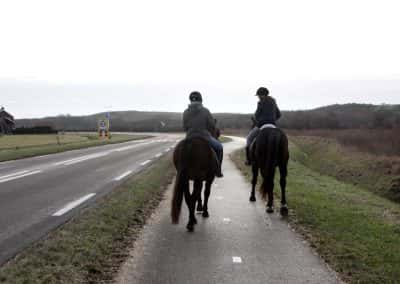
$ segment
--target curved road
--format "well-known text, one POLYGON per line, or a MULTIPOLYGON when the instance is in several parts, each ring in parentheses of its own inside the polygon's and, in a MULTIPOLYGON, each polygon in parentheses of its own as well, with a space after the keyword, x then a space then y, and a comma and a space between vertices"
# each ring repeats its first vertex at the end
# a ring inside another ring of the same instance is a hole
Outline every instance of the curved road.
POLYGON ((0 265, 32 242, 43 236, 50 230, 65 222, 81 208, 87 206, 97 198, 109 192, 119 184, 128 176, 138 172, 168 152, 182 136, 177 134, 150 134, 157 135, 153 138, 66 152, 62 153, 0 163, 0 265))

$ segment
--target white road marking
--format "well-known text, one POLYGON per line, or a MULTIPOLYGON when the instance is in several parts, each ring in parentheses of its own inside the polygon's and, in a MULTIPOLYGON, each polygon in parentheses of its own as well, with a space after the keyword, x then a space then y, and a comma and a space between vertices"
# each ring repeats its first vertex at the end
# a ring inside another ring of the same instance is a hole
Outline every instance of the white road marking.
POLYGON ((141 166, 145 166, 147 164, 151 162, 151 160, 147 160, 140 164, 141 166))
POLYGON ((242 258, 240 257, 234 256, 233 258, 232 256, 233 263, 242 263, 242 258))
POLYGON ((155 158, 158 158, 162 156, 162 153, 159 153, 155 155, 155 158))
POLYGON ((229 218, 223 218, 223 222, 226 223, 230 223, 231 221, 231 219, 229 218))
POLYGON ((87 155, 80 157, 67 160, 66 160, 52 164, 55 166, 64 165, 70 165, 74 164, 88 160, 97 158, 105 156, 109 154, 109 152, 105 152, 103 153, 99 153, 88 155, 87 155))
POLYGON ((28 170, 23 170, 25 171, 22 171, 10 174, 4 176, 0 176, 0 180, 1 179, 9 177, 23 174, 28 172, 28 170))
POLYGON ((79 199, 67 204, 67 205, 52 215, 53 216, 58 217, 63 215, 86 201, 96 195, 95 193, 91 193, 79 199))
POLYGON ((35 170, 37 171, 25 172, 27 173, 12 176, 8 175, 10 177, 4 176, 0 178, 0 183, 2 183, 13 180, 28 176, 40 173, 43 172, 40 170, 35 170))
POLYGON ((116 181, 122 180, 124 178, 132 173, 133 172, 129 170, 129 171, 126 172, 119 176, 113 179, 116 181))

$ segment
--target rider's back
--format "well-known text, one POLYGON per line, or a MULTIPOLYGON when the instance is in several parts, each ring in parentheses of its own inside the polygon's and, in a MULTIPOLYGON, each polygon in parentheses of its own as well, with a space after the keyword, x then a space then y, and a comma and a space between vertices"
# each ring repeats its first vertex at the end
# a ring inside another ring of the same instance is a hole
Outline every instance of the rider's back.
POLYGON ((183 116, 183 127, 187 134, 187 138, 194 137, 201 137, 208 138, 213 132, 215 128, 215 123, 209 110, 200 103, 191 103, 188 108, 184 111, 183 116))

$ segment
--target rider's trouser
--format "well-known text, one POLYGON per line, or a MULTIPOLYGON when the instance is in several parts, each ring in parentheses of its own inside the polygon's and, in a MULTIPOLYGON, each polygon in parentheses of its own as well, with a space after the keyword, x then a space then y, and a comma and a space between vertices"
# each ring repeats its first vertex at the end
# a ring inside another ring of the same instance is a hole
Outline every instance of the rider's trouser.
POLYGON ((208 141, 215 152, 216 152, 219 163, 220 168, 221 167, 223 158, 223 147, 220 141, 216 139, 213 137, 209 137, 208 141))
POLYGON ((253 142, 257 136, 259 132, 259 128, 257 126, 253 128, 248 135, 246 141, 246 147, 250 147, 250 146, 253 142))

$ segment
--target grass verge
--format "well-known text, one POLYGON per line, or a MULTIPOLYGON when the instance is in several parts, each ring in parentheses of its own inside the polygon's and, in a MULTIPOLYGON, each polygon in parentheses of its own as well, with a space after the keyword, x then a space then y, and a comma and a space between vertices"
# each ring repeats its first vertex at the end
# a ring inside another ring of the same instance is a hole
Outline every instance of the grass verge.
POLYGON ((9 262, 0 268, 0 283, 95 283, 111 281, 115 273, 128 254, 128 248, 137 237, 146 219, 162 198, 164 190, 171 181, 175 172, 172 164, 170 154, 141 173, 130 178, 109 195, 97 201, 95 205, 72 219, 60 228, 52 232, 44 239, 36 243, 9 262))
MULTIPOLYGON (((110 144, 120 143, 135 140, 149 138, 149 136, 137 135, 131 135, 117 134, 112 136, 111 139, 100 140, 94 135, 79 135, 71 134, 67 136, 77 136, 80 138, 72 139, 63 138, 68 142, 58 144, 52 142, 47 144, 44 140, 33 136, 41 136, 39 135, 20 135, 10 136, 11 138, 19 140, 30 140, 33 142, 30 144, 15 142, 16 143, 23 144, 23 146, 8 147, 4 148, 0 147, 0 162, 3 161, 19 159, 62 152, 79 149, 110 144), (36 145, 32 143, 39 143, 36 145)), ((45 135, 44 139, 47 140, 47 139, 56 141, 56 134, 49 138, 50 135, 45 135)), ((9 139, 5 136, 0 139, 0 143, 4 139, 9 139)), ((7 142, 3 142, 5 146, 7 142)))
MULTIPOLYGON (((310 243, 325 260, 337 271, 341 274, 343 280, 352 283, 398 283, 400 276, 400 206, 397 204, 360 187, 341 182, 332 177, 323 175, 304 166, 295 157, 302 154, 298 147, 291 145, 292 158, 289 165, 288 194, 288 203, 290 208, 289 221, 296 229, 308 239, 310 243)), ((231 158, 249 180, 251 175, 250 168, 244 165, 245 152, 241 150, 232 154, 231 158)), ((279 190, 275 190, 276 194, 279 195, 279 190)))

